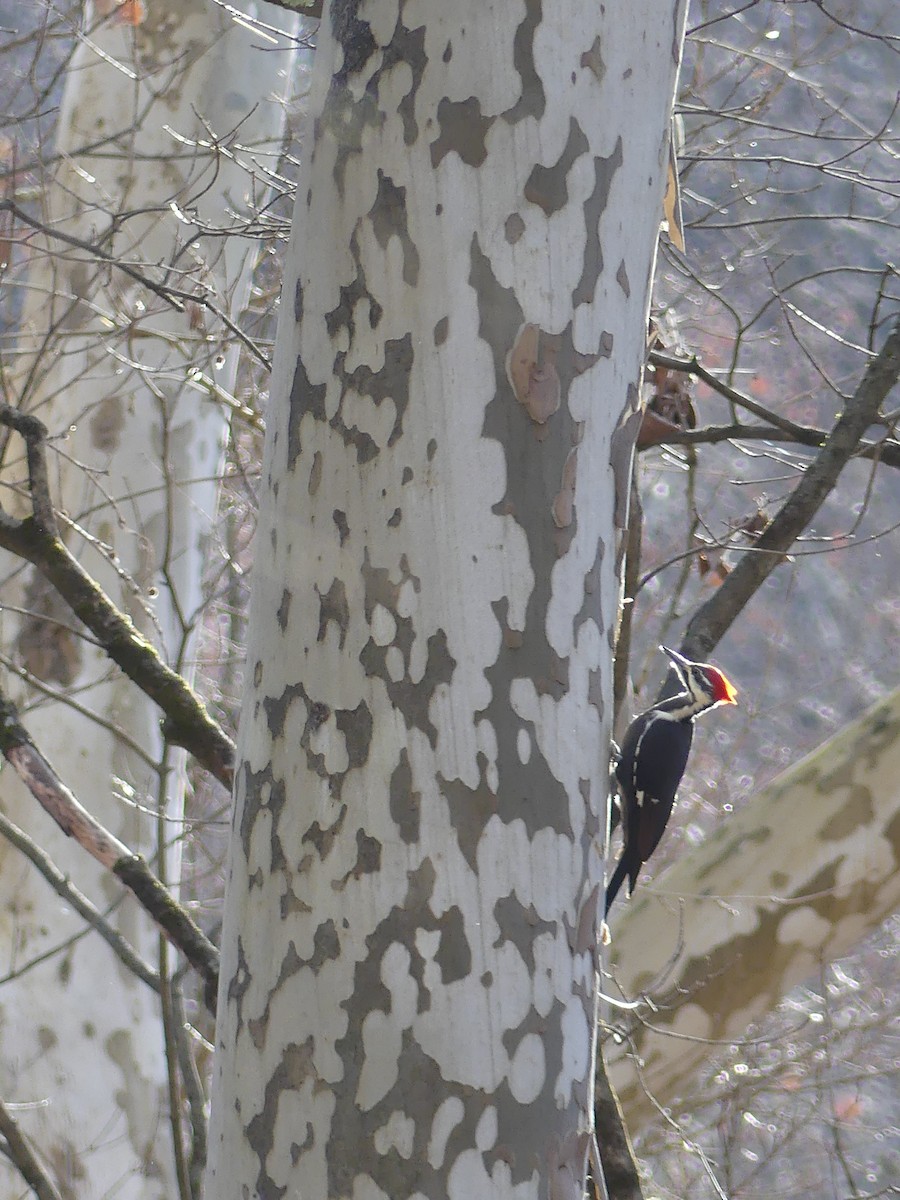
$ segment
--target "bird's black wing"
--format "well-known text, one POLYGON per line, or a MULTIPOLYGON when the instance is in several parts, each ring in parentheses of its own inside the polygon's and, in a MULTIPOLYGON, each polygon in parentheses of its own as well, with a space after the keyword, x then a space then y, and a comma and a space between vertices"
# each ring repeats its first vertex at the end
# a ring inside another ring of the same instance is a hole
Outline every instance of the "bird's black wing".
POLYGON ((631 780, 619 779, 627 794, 627 840, 632 853, 636 852, 640 862, 645 862, 655 850, 666 827, 689 755, 693 731, 692 721, 670 721, 651 710, 628 730, 622 752, 622 762, 637 761, 637 767, 631 780))

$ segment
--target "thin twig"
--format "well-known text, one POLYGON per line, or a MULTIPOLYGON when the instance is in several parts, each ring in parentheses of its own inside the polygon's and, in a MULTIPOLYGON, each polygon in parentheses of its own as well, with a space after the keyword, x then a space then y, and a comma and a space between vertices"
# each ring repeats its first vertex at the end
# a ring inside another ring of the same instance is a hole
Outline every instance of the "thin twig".
POLYGON ((4 1102, 0 1099, 0 1131, 6 1142, 6 1151, 20 1173, 39 1200, 62 1200, 60 1193, 36 1157, 29 1144, 20 1131, 17 1122, 4 1102))
POLYGON ((234 744, 186 680, 164 662, 154 647, 145 639, 73 556, 62 539, 50 496, 45 448, 48 430, 37 418, 4 405, 0 409, 0 423, 23 435, 27 449, 32 516, 18 521, 0 508, 0 546, 34 564, 96 637, 108 655, 165 713, 165 731, 169 740, 186 749, 229 790, 232 786, 235 754, 234 744))
MULTIPOLYGON (((828 437, 827 431, 813 427, 800 425, 781 416, 725 383, 701 365, 696 357, 686 360, 652 351, 649 359, 653 364, 696 377, 724 398, 766 422, 765 426, 733 424, 729 426, 712 426, 688 430, 675 427, 665 435, 665 444, 695 445, 731 440, 754 440, 761 439, 796 443, 818 449, 822 447, 828 437)), ((892 438, 877 442, 860 441, 857 453, 858 457, 875 458, 893 467, 900 467, 900 444, 892 438)))
POLYGON ((58 895, 78 913, 107 943, 125 967, 155 991, 159 992, 160 982, 157 973, 144 961, 130 944, 93 904, 90 900, 79 891, 35 842, 0 812, 0 834, 29 859, 58 895))
POLYGON ((682 642, 682 651, 690 657, 703 659, 712 651, 737 615, 790 549, 834 487, 844 466, 856 453, 864 433, 877 418, 879 409, 900 376, 900 321, 899 317, 880 352, 871 360, 857 388, 818 454, 778 513, 722 583, 691 619, 682 642))
POLYGON ((214 1013, 218 984, 219 955, 216 948, 198 927, 187 911, 152 873, 142 856, 134 853, 90 814, 61 780, 20 722, 15 707, 0 690, 0 750, 33 795, 67 836, 73 837, 88 853, 120 879, 132 892, 138 901, 203 978, 206 1004, 214 1013))

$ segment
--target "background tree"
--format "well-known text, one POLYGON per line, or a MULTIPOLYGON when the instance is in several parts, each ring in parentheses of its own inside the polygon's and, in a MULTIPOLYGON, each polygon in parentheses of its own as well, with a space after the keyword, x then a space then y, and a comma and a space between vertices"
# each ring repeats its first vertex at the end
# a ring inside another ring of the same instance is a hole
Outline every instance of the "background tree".
MULTIPOLYGON (((41 419, 49 429, 50 500, 64 513, 60 531, 70 551, 172 667, 191 680, 208 591, 207 554, 212 545, 224 445, 231 418, 244 407, 234 396, 239 348, 234 321, 248 300, 260 209, 275 178, 285 111, 276 94, 289 77, 290 44, 270 38, 265 69, 248 31, 205 2, 88 8, 84 33, 49 71, 44 49, 78 27, 78 10, 36 13, 36 73, 21 72, 9 101, 20 122, 6 144, 6 312, 16 323, 3 340, 2 402, 41 419), (66 70, 52 153, 45 132, 58 74, 66 70)), ((183 1195, 196 1188, 203 1161, 202 1112, 192 1124, 193 1146, 180 1126, 186 1095, 199 1107, 180 995, 167 945, 118 885, 46 819, 35 815, 34 799, 4 772, 2 895, 8 949, 2 1007, 2 1093, 63 1196, 173 1197, 176 1165, 183 1195), (85 937, 85 918, 106 935, 85 937)), ((149 858, 162 881, 179 881, 185 773, 174 724, 160 737, 160 711, 109 659, 108 652, 75 618, 41 564, 28 569, 8 552, 3 555, 3 690, 17 697, 30 733, 65 781, 112 833, 149 858)), ((24 494, 24 442, 7 427, 2 447, 5 519, 27 516, 34 500, 24 494)), ((17 1170, 2 1169, 0 1191, 13 1195, 17 1170)))

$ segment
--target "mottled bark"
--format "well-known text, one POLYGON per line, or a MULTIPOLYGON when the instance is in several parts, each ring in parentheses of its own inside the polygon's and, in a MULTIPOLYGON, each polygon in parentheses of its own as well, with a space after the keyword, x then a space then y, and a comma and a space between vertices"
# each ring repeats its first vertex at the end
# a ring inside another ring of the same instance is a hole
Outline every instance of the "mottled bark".
POLYGON ((683 23, 681 4, 632 4, 626 21, 597 5, 374 0, 362 6, 344 0, 325 12, 318 44, 309 135, 282 302, 268 429, 226 913, 208 1190, 258 1196, 581 1198, 592 1123, 596 948, 612 695, 611 657, 651 273, 662 202, 668 124, 683 23))
POLYGON ((615 979, 627 997, 636 997, 647 988, 655 1006, 632 1024, 633 1045, 643 1062, 640 1081, 629 1056, 611 1046, 607 1058, 630 1125, 636 1129, 653 1112, 643 1086, 664 1106, 693 1093, 696 1070, 724 1043, 739 1040, 752 1022, 770 1013, 788 991, 826 963, 851 953, 900 903, 900 692, 896 692, 780 776, 736 815, 724 817, 716 831, 620 911, 613 939, 615 979))

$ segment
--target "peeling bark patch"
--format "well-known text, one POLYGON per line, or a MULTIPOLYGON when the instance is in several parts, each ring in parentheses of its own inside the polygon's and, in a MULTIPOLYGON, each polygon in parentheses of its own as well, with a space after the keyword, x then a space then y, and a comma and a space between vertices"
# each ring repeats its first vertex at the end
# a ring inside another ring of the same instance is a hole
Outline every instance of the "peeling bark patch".
MULTIPOLYGON (((388 397, 393 401, 396 411, 396 418, 388 439, 388 446, 393 446, 402 433, 402 423, 409 400, 409 379, 414 359, 411 334, 407 333, 400 338, 386 341, 384 347, 384 366, 376 372, 363 365, 344 378, 345 385, 364 396, 368 396, 377 407, 388 397)), ((342 433, 347 443, 354 440, 341 418, 340 409, 331 422, 332 427, 342 433)))
POLYGON ((335 840, 342 831, 348 810, 345 804, 339 812, 337 817, 330 827, 324 828, 316 820, 303 835, 301 839, 301 844, 311 844, 322 861, 326 859, 331 850, 335 840))
POLYGON ((314 936, 314 954, 309 960, 299 960, 316 973, 325 962, 338 959, 340 955, 340 941, 334 921, 330 918, 318 927, 314 936))
POLYGON ((517 949, 528 967, 530 976, 534 977, 536 969, 534 954, 535 941, 541 933, 556 935, 557 923, 540 918, 533 905, 529 904, 527 908, 522 905, 513 892, 506 897, 498 900, 494 907, 493 914, 501 931, 496 946, 510 941, 517 949))
POLYGON ((560 406, 560 382, 555 363, 558 339, 543 336, 538 326, 530 323, 524 325, 517 336, 507 358, 507 373, 516 398, 527 410, 532 420, 539 424, 545 424, 560 406))
POLYGON ((600 241, 599 224, 608 202, 612 182, 616 172, 623 165, 623 145, 620 137, 611 155, 607 158, 594 157, 595 182, 591 195, 586 199, 583 206, 586 234, 586 243, 584 257, 584 266, 581 278, 573 293, 573 306, 592 303, 597 280, 603 268, 603 258, 600 241))
POLYGON ((358 829, 356 836, 357 846, 357 859, 354 865, 341 881, 332 884, 335 890, 341 890, 350 879, 360 879, 363 875, 377 873, 381 868, 381 842, 358 829))
POLYGON ((382 76, 393 70, 397 64, 403 63, 410 69, 412 76, 410 89, 398 104, 397 111, 403 123, 404 143, 409 146, 414 144, 419 136, 418 124, 415 118, 415 101, 427 63, 425 48, 425 26, 410 30, 398 19, 391 41, 383 50, 382 64, 374 74, 369 86, 371 91, 378 92, 382 76))
POLYGON ((323 465, 323 457, 320 451, 317 450, 314 455, 308 483, 308 492, 310 496, 315 496, 318 491, 321 482, 323 465))
POLYGON ((378 174, 378 193, 369 214, 375 237, 381 249, 385 250, 391 237, 396 235, 401 244, 403 255, 403 281, 413 288, 417 285, 419 274, 419 254, 409 234, 406 205, 406 189, 398 186, 379 169, 378 174))
POLYGON ((345 511, 338 509, 333 509, 332 517, 338 530, 340 544, 342 547, 349 536, 349 527, 345 511))
POLYGON ((589 50, 582 54, 580 61, 581 67, 590 70, 598 82, 602 84, 606 69, 601 52, 601 40, 599 34, 594 40, 589 50))
POLYGON ((279 1062, 266 1084, 262 1111, 245 1126, 245 1132, 249 1146, 257 1156, 259 1167, 256 1182, 256 1195, 259 1200, 279 1200, 287 1194, 287 1188, 278 1186, 268 1173, 266 1165, 275 1142, 275 1135, 280 1099, 285 1092, 295 1093, 301 1089, 307 1078, 318 1078, 313 1064, 314 1040, 311 1035, 303 1044, 291 1043, 282 1050, 279 1062))
POLYGON ((871 789, 858 784, 853 784, 848 787, 847 802, 820 831, 820 836, 823 841, 842 841, 851 837, 853 833, 874 823, 876 816, 871 789))
POLYGON ((326 384, 312 385, 303 362, 298 356, 289 400, 288 443, 288 466, 292 470, 301 451, 300 427, 303 416, 308 412, 317 419, 321 420, 325 418, 324 404, 326 389, 326 384))
MULTIPOLYGON (((582 606, 574 621, 574 631, 578 631, 586 621, 593 620, 602 632, 603 626, 603 617, 600 610, 601 582, 601 573, 605 548, 603 540, 598 538, 597 548, 592 566, 584 575, 584 598, 582 606)), ((602 704, 599 712, 602 717, 602 704)))
POLYGON ((270 855, 270 866, 276 870, 286 862, 278 840, 277 828, 287 797, 284 781, 275 778, 269 765, 256 773, 245 763, 240 777, 239 790, 240 831, 241 842, 247 861, 251 862, 251 841, 254 826, 261 810, 265 809, 270 815, 272 844, 270 855))
POLYGON ((625 262, 623 258, 616 273, 616 279, 622 291, 626 298, 630 298, 631 291, 625 262))
POLYGON ((335 577, 327 593, 323 594, 317 590, 319 597, 319 623, 317 637, 318 642, 324 641, 326 636, 329 623, 333 621, 337 625, 339 633, 339 648, 343 650, 350 617, 345 586, 342 580, 335 577))
POLYGON ((525 222, 519 213, 513 213, 508 216, 504 225, 504 232, 507 242, 511 245, 516 244, 521 238, 525 231, 525 222))
POLYGON ((276 615, 278 623, 282 633, 286 631, 288 623, 292 597, 288 589, 284 589, 282 593, 282 598, 276 615))
POLYGON ((363 301, 368 302, 370 328, 375 330, 383 317, 383 309, 368 289, 364 271, 362 267, 357 234, 353 233, 350 240, 350 251, 357 268, 357 273, 352 282, 339 288, 339 301, 335 308, 325 314, 325 325, 329 335, 333 340, 340 330, 346 330, 351 343, 356 333, 356 311, 363 301))
POLYGON ((575 512, 575 495, 577 471, 577 447, 569 453, 564 466, 562 478, 559 491, 553 502, 553 520, 557 527, 561 529, 569 527, 573 523, 575 512))
POLYGON ((447 340, 449 329, 449 316, 444 316, 434 325, 433 337, 434 345, 438 347, 444 344, 447 340))
POLYGON ((534 35, 542 20, 542 0, 525 0, 527 13, 515 32, 513 47, 513 65, 522 82, 522 91, 517 103, 503 114, 503 119, 510 124, 514 124, 528 117, 541 118, 545 112, 546 98, 542 82, 535 66, 534 55, 534 35))
POLYGON ((565 147, 557 162, 548 167, 535 165, 525 185, 524 194, 528 201, 540 207, 547 216, 559 211, 568 203, 567 175, 575 161, 590 150, 589 142, 575 118, 570 118, 569 136, 565 147))
POLYGON ((444 97, 438 103, 437 118, 441 133, 430 145, 432 167, 437 167, 447 154, 455 151, 465 164, 480 168, 487 156, 485 138, 495 118, 482 116, 480 100, 473 96, 463 101, 453 102, 444 97))
POLYGON ((343 63, 333 77, 336 82, 345 82, 351 74, 357 73, 363 69, 371 56, 376 52, 377 46, 369 24, 357 17, 361 0, 332 0, 330 8, 331 26, 334 39, 341 45, 343 52, 343 63))
POLYGON ((465 931, 465 921, 459 906, 453 906, 444 913, 438 922, 441 935, 434 962, 440 967, 442 983, 446 985, 465 978, 472 972, 472 953, 465 931))
MULTIPOLYGON (((440 684, 449 683, 457 662, 449 652, 445 630, 439 630, 428 638, 426 666, 421 681, 415 684, 407 674, 401 680, 394 682, 386 666, 386 647, 379 647, 371 639, 362 650, 360 658, 368 676, 380 678, 384 683, 392 703, 401 713, 408 726, 417 728, 426 734, 432 747, 437 745, 437 731, 429 716, 430 701, 440 684)), ((410 625, 409 634, 411 639, 412 630, 410 625)))
POLYGON ((251 984, 251 975, 242 940, 239 935, 237 949, 238 964, 232 977, 229 981, 227 992, 227 1002, 234 1005, 236 1035, 240 1036, 245 1024, 243 1013, 243 1003, 251 984))
POLYGON ((361 701, 354 710, 341 709, 336 710, 335 717, 337 727, 344 736, 350 769, 359 768, 368 761, 373 729, 373 718, 365 701, 361 701))
POLYGON ((421 793, 413 791, 411 768, 407 751, 405 747, 401 750, 400 761, 391 776, 389 794, 390 814, 404 843, 408 845, 414 845, 419 841, 421 813, 421 793))

